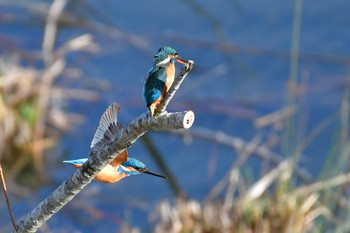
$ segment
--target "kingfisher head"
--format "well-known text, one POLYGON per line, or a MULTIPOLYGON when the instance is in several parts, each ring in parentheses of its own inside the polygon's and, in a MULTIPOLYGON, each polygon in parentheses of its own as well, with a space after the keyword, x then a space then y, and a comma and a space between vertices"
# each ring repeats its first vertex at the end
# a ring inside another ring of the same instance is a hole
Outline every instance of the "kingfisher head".
POLYGON ((165 176, 158 174, 148 170, 145 165, 145 164, 138 160, 134 158, 130 158, 129 156, 128 160, 120 165, 119 170, 121 172, 126 172, 124 173, 128 176, 133 175, 143 174, 142 173, 151 175, 167 179, 165 176))
POLYGON ((157 53, 154 57, 154 60, 155 66, 160 67, 165 67, 170 63, 178 62, 178 63, 182 64, 186 64, 187 62, 179 57, 177 51, 170 47, 166 46, 164 46, 159 49, 157 53))

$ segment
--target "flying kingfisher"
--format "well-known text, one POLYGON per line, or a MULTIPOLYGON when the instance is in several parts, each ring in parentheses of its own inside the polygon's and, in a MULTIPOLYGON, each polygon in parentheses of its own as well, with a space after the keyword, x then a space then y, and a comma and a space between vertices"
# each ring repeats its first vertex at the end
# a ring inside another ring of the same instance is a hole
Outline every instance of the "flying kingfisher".
POLYGON ((154 57, 154 65, 149 69, 146 81, 144 85, 143 93, 145 102, 151 113, 151 116, 154 116, 155 110, 166 94, 171 86, 174 80, 175 74, 175 67, 174 63, 177 62, 181 64, 186 64, 187 62, 179 57, 177 51, 167 46, 164 46, 159 49, 157 53, 154 57))
MULTIPOLYGON (((142 173, 157 176, 162 178, 166 178, 166 177, 148 170, 144 163, 134 158, 129 158, 126 150, 124 150, 112 161, 105 167, 96 175, 95 180, 105 183, 114 183, 120 180, 125 177, 132 175, 137 175, 142 173)), ((117 119, 120 108, 119 104, 113 103, 105 112, 101 118, 99 125, 90 146, 91 150, 99 150, 107 144, 114 136, 120 132, 121 126, 117 119)), ((84 159, 70 160, 63 161, 64 163, 68 163, 78 168, 82 166, 88 159, 86 158, 82 158, 84 159)))

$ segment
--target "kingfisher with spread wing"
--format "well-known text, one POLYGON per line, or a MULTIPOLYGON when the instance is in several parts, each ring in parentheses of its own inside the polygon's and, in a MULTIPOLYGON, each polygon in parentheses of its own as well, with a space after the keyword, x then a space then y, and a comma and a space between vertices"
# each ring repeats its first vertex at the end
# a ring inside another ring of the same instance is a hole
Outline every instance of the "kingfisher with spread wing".
MULTIPOLYGON (((166 177, 148 170, 144 163, 134 158, 129 158, 126 150, 124 150, 112 161, 96 175, 95 180, 105 183, 114 183, 126 177, 131 175, 146 174, 157 176, 162 178, 166 178, 166 177)), ((101 118, 100 122, 91 144, 90 148, 94 150, 98 150, 108 142, 114 136, 120 132, 121 125, 118 121, 118 114, 120 109, 119 105, 114 103, 107 109, 101 118)), ((70 160, 62 161, 72 165, 78 168, 82 166, 88 159, 84 158, 82 159, 70 160)))

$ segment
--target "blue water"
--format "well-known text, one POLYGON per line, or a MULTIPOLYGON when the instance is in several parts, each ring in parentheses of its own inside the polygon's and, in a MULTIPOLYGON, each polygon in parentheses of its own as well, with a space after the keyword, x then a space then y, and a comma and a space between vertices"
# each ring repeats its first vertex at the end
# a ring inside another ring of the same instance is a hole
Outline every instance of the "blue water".
MULTIPOLYGON (((59 31, 58 44, 84 33, 91 33, 101 50, 98 54, 77 53, 68 57, 69 67, 80 67, 84 77, 76 83, 72 81, 72 87, 83 85, 88 88, 94 87, 94 82, 108 84, 108 88, 102 92, 100 101, 91 103, 69 102, 68 109, 86 115, 86 121, 63 136, 60 149, 66 152, 64 156, 49 159, 54 182, 51 186, 44 187, 33 195, 36 203, 47 195, 73 171, 72 167, 61 165, 60 160, 80 158, 88 156, 90 143, 101 115, 111 102, 121 103, 120 121, 125 125, 146 110, 142 97, 142 81, 152 63, 152 55, 163 45, 174 47, 184 59, 195 60, 195 68, 190 74, 168 107, 169 111, 193 110, 196 115, 195 127, 204 127, 249 141, 258 133, 264 142, 271 129, 255 129, 253 123, 255 118, 278 110, 285 106, 290 64, 289 57, 294 9, 294 1, 197 1, 199 8, 194 6, 192 1, 115 1, 111 0, 102 2, 86 1, 79 8, 68 7, 70 13, 94 24, 83 27, 64 27, 59 31)), ((302 11, 302 22, 300 36, 300 57, 298 78, 307 87, 300 110, 304 112, 305 135, 324 119, 339 109, 349 70, 343 59, 349 61, 349 2, 344 0, 334 2, 322 0, 315 2, 305 0, 302 11)), ((166 180, 144 175, 127 178, 114 185, 104 185, 94 182, 90 185, 48 222, 47 228, 55 232, 89 232, 118 231, 124 222, 140 227, 145 232, 149 232, 155 221, 147 215, 155 212, 156 203, 163 199, 174 200, 166 180)), ((150 135, 187 197, 201 200, 228 171, 237 156, 235 151, 212 142, 195 139, 189 145, 176 135, 151 131, 150 135)), ((42 17, 19 6, 0 7, 0 16, 12 15, 19 19, 12 23, 6 22, 1 23, 0 34, 0 50, 3 54, 12 54, 21 51, 28 53, 40 50, 43 33, 42 17)), ((338 123, 335 119, 306 149, 302 164, 310 170, 314 176, 318 175, 323 165, 322 161, 327 155, 338 123)), ((139 140, 128 150, 131 156, 141 159, 154 171, 160 171, 139 140)), ((23 215, 34 207, 33 200, 14 200, 14 211, 17 217, 23 215)), ((259 168, 260 160, 253 157, 247 167, 259 168)), ((40 66, 39 62, 23 59, 23 64, 30 66, 40 66)), ((1 220, 9 218, 1 204, 1 220)), ((30 4, 36 1, 23 1, 30 4)))

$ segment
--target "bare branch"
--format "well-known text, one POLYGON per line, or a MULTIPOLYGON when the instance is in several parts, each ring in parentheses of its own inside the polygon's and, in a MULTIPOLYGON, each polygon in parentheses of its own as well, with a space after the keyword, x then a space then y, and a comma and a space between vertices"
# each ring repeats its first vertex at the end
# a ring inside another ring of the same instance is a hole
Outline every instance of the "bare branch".
MULTIPOLYGON (((162 131, 167 131, 177 129, 186 129, 191 127, 195 119, 193 111, 184 111, 186 112, 170 113, 164 112, 159 116, 155 118, 150 115, 149 112, 141 115, 115 135, 111 139, 108 143, 100 147, 100 150, 91 150, 88 161, 65 181, 48 197, 40 203, 39 203, 37 207, 24 217, 18 224, 18 232, 35 232, 50 218, 81 191, 87 184, 91 182, 98 173, 121 152, 134 143, 135 141, 149 130, 162 131)), ((188 64, 181 71, 179 75, 185 77, 190 70, 188 64)), ((178 82, 182 82, 183 79, 176 78, 174 82, 174 86, 179 86, 178 82)), ((172 95, 174 95, 177 89, 173 89, 172 95)), ((166 107, 167 103, 162 106, 166 107)))

